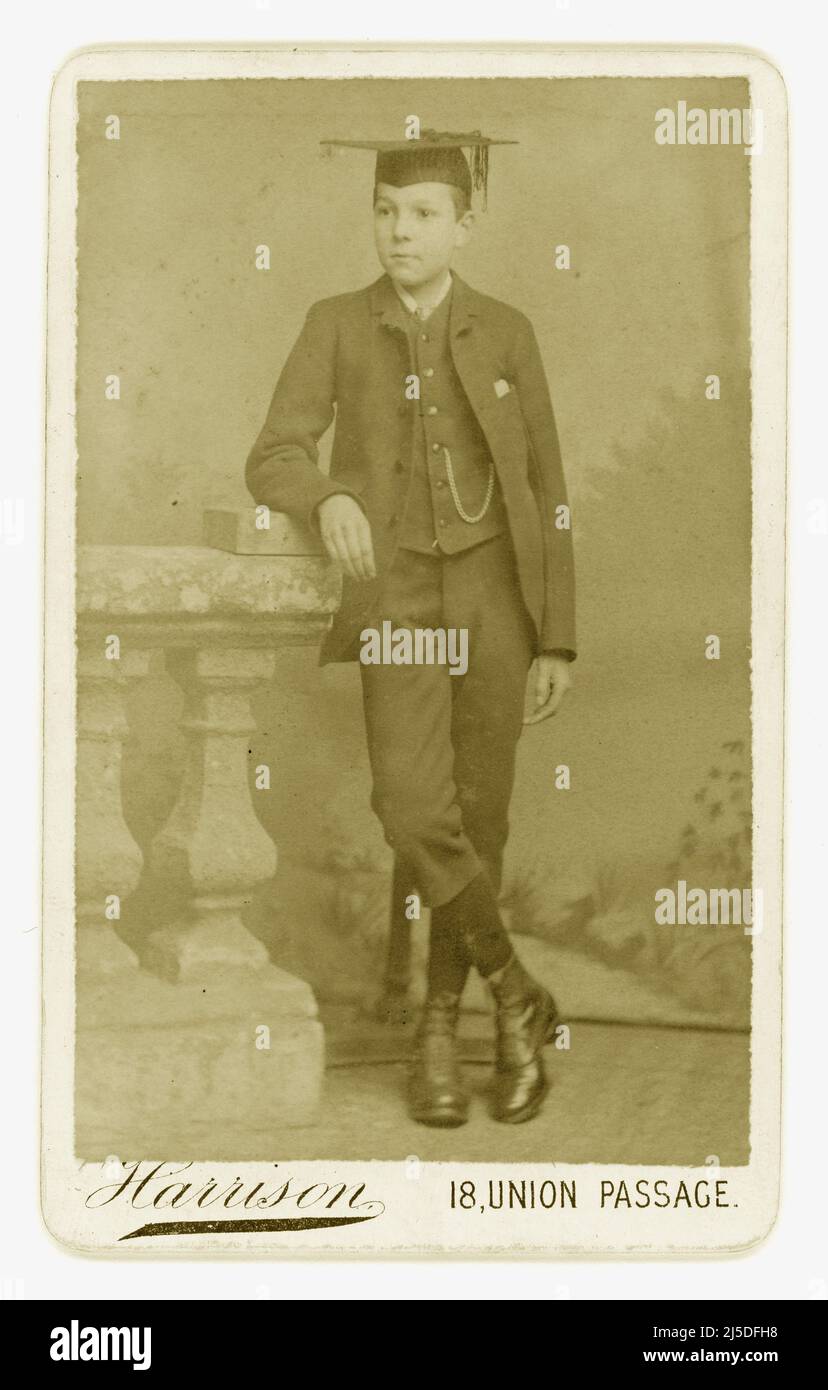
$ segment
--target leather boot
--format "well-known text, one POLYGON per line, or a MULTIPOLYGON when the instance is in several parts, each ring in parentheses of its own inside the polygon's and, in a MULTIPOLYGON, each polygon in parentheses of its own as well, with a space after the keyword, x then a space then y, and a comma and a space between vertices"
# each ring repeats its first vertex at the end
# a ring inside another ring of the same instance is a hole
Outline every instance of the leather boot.
POLYGON ((436 1127, 456 1127, 465 1123, 468 1117, 469 1098, 460 1068, 456 1039, 460 1000, 459 994, 442 991, 427 998, 418 1030, 408 1080, 409 1115, 420 1123, 436 1127))
POLYGON ((508 1123, 520 1123, 533 1117, 540 1108, 548 1088, 542 1056, 543 1045, 554 1040, 558 1014, 552 995, 528 974, 515 956, 488 980, 496 1005, 496 1059, 492 1090, 492 1113, 495 1119, 508 1123))

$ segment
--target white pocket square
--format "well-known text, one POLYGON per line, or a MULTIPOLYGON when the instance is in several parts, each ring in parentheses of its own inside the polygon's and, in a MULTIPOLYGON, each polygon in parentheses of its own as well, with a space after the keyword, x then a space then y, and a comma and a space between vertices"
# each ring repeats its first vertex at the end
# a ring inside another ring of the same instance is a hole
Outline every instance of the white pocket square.
POLYGON ((498 398, 501 398, 510 392, 511 388, 508 382, 504 379, 499 379, 494 382, 494 389, 498 398))

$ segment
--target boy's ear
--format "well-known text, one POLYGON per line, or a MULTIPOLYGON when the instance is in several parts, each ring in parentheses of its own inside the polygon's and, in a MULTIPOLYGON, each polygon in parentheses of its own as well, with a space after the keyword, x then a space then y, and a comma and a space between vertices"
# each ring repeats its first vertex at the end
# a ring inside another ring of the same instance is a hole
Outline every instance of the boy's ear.
POLYGON ((464 246, 469 240, 475 227, 475 214, 469 208, 457 222, 456 227, 456 246, 464 246))

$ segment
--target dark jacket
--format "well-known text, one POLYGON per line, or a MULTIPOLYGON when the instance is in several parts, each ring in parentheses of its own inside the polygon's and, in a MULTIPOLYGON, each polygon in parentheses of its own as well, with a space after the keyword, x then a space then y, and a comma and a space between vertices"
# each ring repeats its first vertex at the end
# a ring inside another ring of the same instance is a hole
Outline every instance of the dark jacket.
MULTIPOLYGON (((302 520, 318 533, 316 507, 332 493, 349 493, 362 505, 371 525, 378 577, 389 567, 395 554, 411 467, 412 404, 403 394, 409 366, 406 338, 399 324, 399 300, 387 274, 366 288, 315 303, 279 377, 264 425, 247 459, 245 479, 255 502, 302 520), (329 477, 318 468, 317 442, 335 417, 336 421, 329 477)), ((517 309, 474 290, 455 274, 450 315, 450 342, 455 367, 491 451, 505 503, 524 599, 537 631, 537 651, 559 649, 575 656, 574 581, 571 530, 555 526, 556 508, 567 503, 556 426, 537 341, 529 320, 517 309)), ((345 575, 340 608, 322 645, 320 663, 357 658, 357 638, 375 596, 377 581, 355 581, 345 575)))

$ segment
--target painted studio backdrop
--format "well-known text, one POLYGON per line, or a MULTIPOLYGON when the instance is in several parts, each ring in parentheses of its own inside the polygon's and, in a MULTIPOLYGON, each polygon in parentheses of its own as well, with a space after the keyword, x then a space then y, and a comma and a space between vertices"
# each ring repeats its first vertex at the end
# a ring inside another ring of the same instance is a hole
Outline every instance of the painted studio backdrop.
MULTIPOLYGON (((565 1016, 745 1030, 749 1025, 750 937, 739 927, 656 923, 654 894, 665 887, 750 887, 750 578, 749 161, 742 146, 663 146, 654 140, 655 112, 683 101, 704 108, 746 108, 747 85, 734 80, 299 80, 82 83, 79 102, 78 546, 156 547, 204 548, 206 510, 251 511, 243 469, 282 366, 312 301, 366 285, 381 273, 373 247, 371 156, 320 148, 324 137, 399 136, 408 114, 437 129, 483 132, 519 143, 491 150, 487 206, 455 267, 472 286, 526 311, 535 327, 550 384, 573 514, 579 655, 561 714, 521 735, 502 901, 528 967, 555 981, 565 1016), (120 139, 103 137, 111 113, 120 119, 120 139), (121 396, 109 400, 103 383, 116 373, 121 396), (260 246, 269 247, 269 269, 255 264, 260 246), (719 638, 719 659, 709 659, 709 636, 719 638)), ((391 858, 373 814, 356 665, 318 667, 316 643, 278 649, 274 677, 252 691, 256 728, 249 736, 250 798, 278 853, 278 868, 251 892, 244 919, 277 964, 309 983, 323 1006, 358 1010, 379 988, 384 960, 391 858), (255 787, 255 767, 272 769, 270 789, 255 787)), ((178 798, 187 742, 179 726, 182 697, 158 650, 128 696, 130 734, 123 746, 123 807, 128 831, 145 853, 178 798)), ((134 905, 115 929, 130 941, 143 929, 134 905)), ((146 880, 133 899, 164 915, 146 880)), ((426 923, 415 927, 415 950, 425 942, 426 923)))

